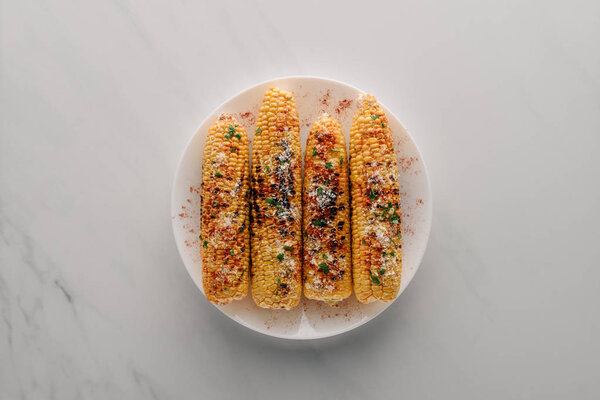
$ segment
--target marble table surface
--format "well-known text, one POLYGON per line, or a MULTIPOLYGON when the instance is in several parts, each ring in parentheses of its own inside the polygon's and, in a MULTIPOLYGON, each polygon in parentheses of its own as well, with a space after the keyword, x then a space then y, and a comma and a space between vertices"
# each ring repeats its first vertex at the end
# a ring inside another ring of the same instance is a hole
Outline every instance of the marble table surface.
POLYGON ((0 7, 0 399, 335 399, 599 399, 600 393, 600 160, 600 3, 588 1, 323 2, 228 1, 220 2, 114 0, 103 2, 30 1, 2 0, 0 7), (285 75, 313 75, 334 78, 373 92, 402 119, 420 147, 431 175, 434 204, 432 233, 422 266, 404 294, 378 318, 347 334, 317 341, 295 342, 263 336, 234 323, 207 302, 189 278, 177 252, 170 226, 169 199, 176 164, 187 140, 207 114, 235 92, 261 81, 285 75))

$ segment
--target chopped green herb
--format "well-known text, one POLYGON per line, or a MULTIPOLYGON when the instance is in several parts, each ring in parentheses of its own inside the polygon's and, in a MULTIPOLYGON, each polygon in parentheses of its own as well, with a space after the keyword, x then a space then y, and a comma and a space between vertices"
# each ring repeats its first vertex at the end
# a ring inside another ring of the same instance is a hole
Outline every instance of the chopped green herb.
POLYGON ((218 201, 213 203, 213 207, 218 207, 219 203, 218 201))
POLYGON ((261 133, 262 131, 261 127, 257 127, 257 128, 255 132, 257 134, 261 133))
POLYGON ((225 137, 228 141, 234 135, 236 131, 234 126, 230 125, 228 127, 228 132, 225 136, 225 137))
POLYGON ((395 224, 399 223, 400 217, 396 215, 393 216, 389 218, 390 221, 395 224))
POLYGON ((328 185, 330 184, 330 181, 326 180, 323 180, 323 184, 328 185))
POLYGON ((325 262, 323 262, 319 264, 319 268, 324 271, 325 274, 327 274, 329 273, 329 269, 327 263, 325 262))
POLYGON ((238 148, 237 147, 233 147, 231 150, 231 152, 237 152, 238 148))
POLYGON ((393 257, 394 257, 396 253, 393 251, 389 253, 391 254, 390 255, 393 257))
POLYGON ((339 165, 342 166, 344 161, 344 159, 342 155, 339 160, 339 165))
POLYGON ((316 147, 313 147, 312 154, 313 157, 319 154, 318 153, 316 150, 316 147))
POLYGON ((222 177, 222 174, 219 172, 217 172, 213 175, 218 178, 222 177))
POLYGON ((363 245, 364 243, 366 245, 367 244, 365 240, 363 239, 361 240, 363 245))
POLYGON ((281 284, 281 279, 279 278, 277 278, 276 282, 278 283, 276 284, 281 284))
POLYGON ((323 254, 323 256, 322 257, 327 260, 329 258, 327 254, 323 254))
POLYGON ((233 256, 235 252, 234 251, 232 248, 230 251, 230 255, 232 255, 233 256))
POLYGON ((241 274, 240 277, 241 279, 245 273, 245 271, 247 270, 243 269, 241 274))
POLYGON ((308 238, 308 234, 307 231, 304 231, 304 237, 307 238, 308 238))
POLYGON ((371 271, 369 271, 370 277, 372 282, 378 285, 382 284, 381 283, 381 282, 378 278, 378 277, 373 275, 371 271))
POLYGON ((295 153, 293 152, 291 152, 290 157, 294 157, 295 153))
POLYGON ((204 246, 205 248, 209 246, 207 246, 207 242, 208 241, 204 240, 203 244, 203 248, 204 246))
POLYGON ((265 198, 265 202, 266 202, 271 205, 274 206, 276 206, 278 204, 277 200, 270 198, 266 197, 268 198, 265 198))
POLYGON ((325 220, 317 219, 312 221, 313 226, 321 227, 325 227, 326 226, 326 222, 325 220))
POLYGON ((292 248, 289 246, 283 246, 283 249, 286 251, 292 251, 292 248))
POLYGON ((383 256, 387 256, 387 252, 385 251, 383 251, 382 254, 383 256))
POLYGON ((328 169, 332 169, 333 167, 332 163, 330 162, 326 162, 325 167, 328 169))
POLYGON ((240 134, 236 134, 235 137, 239 140, 241 140, 241 135, 240 134))
POLYGON ((265 170, 267 171, 268 174, 270 172, 270 168, 267 164, 267 166, 265 166, 265 170))
POLYGON ((280 253, 277 255, 278 260, 281 261, 283 260, 284 256, 284 254, 280 253))
POLYGON ((376 192, 371 188, 369 195, 369 197, 372 201, 376 199, 378 196, 376 192))
POLYGON ((377 272, 379 272, 379 275, 384 275, 386 271, 386 270, 382 268, 383 269, 381 269, 377 272))
POLYGON ((199 238, 202 242, 203 238, 202 235, 199 235, 199 238))
POLYGON ((386 127, 385 123, 381 123, 381 125, 384 129, 386 127))
POLYGON ((380 116, 376 114, 372 114, 374 115, 371 115, 371 117, 374 121, 375 120, 380 116))
POLYGON ((317 195, 319 195, 319 196, 323 194, 323 190, 320 186, 318 189, 317 187, 317 195))
POLYGON ((224 262, 224 264, 227 264, 228 263, 228 259, 225 259, 224 262))
POLYGON ((330 150, 330 151, 337 152, 341 152, 341 150, 331 149, 330 150))
POLYGON ((215 218, 216 216, 217 215, 213 212, 210 214, 211 218, 215 218))

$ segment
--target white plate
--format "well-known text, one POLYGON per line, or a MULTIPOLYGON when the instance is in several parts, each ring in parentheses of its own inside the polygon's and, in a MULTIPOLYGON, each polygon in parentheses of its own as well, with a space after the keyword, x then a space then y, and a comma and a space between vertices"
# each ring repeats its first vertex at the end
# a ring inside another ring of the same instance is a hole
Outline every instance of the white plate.
MULTIPOLYGON (((210 126, 221 112, 231 113, 245 128, 251 141, 254 135, 256 118, 264 92, 272 86, 294 91, 301 124, 301 138, 303 151, 310 125, 320 113, 326 112, 338 119, 349 143, 349 132, 357 98, 362 91, 347 84, 327 79, 311 77, 288 77, 265 82, 243 91, 228 100, 207 117, 188 143, 177 168, 172 194, 171 214, 174 233, 178 249, 188 272, 199 289, 203 292, 202 283, 199 233, 200 229, 200 200, 201 166, 206 134, 210 126)), ((292 310, 268 310, 256 307, 249 293, 246 298, 217 308, 237 322, 258 332, 277 337, 292 339, 313 339, 331 336, 351 330, 372 319, 388 307, 391 303, 374 303, 366 305, 359 303, 353 295, 336 307, 303 298, 298 307, 292 310)), ((403 259, 401 293, 411 281, 422 259, 430 232, 432 208, 430 185, 425 165, 416 144, 397 118, 383 104, 394 139, 399 168, 403 211, 403 259)))

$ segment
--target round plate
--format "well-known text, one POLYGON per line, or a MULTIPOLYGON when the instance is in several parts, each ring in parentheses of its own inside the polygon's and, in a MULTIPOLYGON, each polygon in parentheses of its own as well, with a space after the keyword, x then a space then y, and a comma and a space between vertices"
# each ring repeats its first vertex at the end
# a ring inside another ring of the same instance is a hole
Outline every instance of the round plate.
MULTIPOLYGON (((334 80, 312 77, 288 77, 262 83, 241 92, 228 100, 207 117, 188 143, 177 168, 172 194, 171 212, 173 229, 178 249, 188 272, 199 289, 203 292, 199 234, 200 230, 200 200, 201 168, 206 135, 210 126, 222 112, 231 113, 245 128, 251 141, 254 135, 256 118, 265 91, 271 87, 278 87, 295 93, 300 122, 302 147, 304 152, 309 127, 319 114, 327 112, 339 121, 349 144, 349 133, 358 95, 364 92, 354 87, 334 80)), ((249 292, 246 298, 217 308, 235 321, 258 332, 277 337, 292 339, 313 339, 331 336, 351 330, 372 319, 388 307, 391 303, 360 304, 353 295, 335 307, 316 301, 303 298, 299 305, 290 311, 262 309, 255 305, 249 292)), ((386 113, 393 136, 397 156, 401 190, 403 242, 403 257, 401 293, 411 281, 422 259, 428 239, 431 224, 432 206, 430 186, 425 164, 413 139, 392 112, 382 105, 386 113)))

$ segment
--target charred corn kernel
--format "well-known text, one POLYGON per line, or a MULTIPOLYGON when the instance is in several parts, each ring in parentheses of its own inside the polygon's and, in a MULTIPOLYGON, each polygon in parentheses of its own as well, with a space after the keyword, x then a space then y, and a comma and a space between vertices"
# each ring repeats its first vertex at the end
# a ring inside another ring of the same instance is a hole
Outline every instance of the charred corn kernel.
POLYGON ((352 265, 355 294, 359 301, 365 303, 376 301, 393 301, 399 292, 401 277, 402 258, 401 207, 399 191, 399 178, 393 142, 387 119, 383 110, 373 95, 362 95, 359 99, 359 107, 354 116, 351 132, 350 145, 350 156, 352 211, 352 265))
POLYGON ((252 276, 251 285, 252 297, 257 305, 264 308, 279 309, 291 309, 299 303, 302 291, 301 252, 302 241, 301 234, 301 152, 299 132, 299 120, 293 94, 273 87, 266 92, 258 115, 256 133, 254 137, 252 155, 252 201, 251 205, 253 218, 251 234, 252 248, 252 276))
POLYGON ((303 268, 304 278, 304 293, 307 298, 325 301, 331 303, 345 299, 351 294, 352 288, 348 174, 345 138, 339 123, 327 114, 323 114, 313 124, 308 136, 305 155, 305 167, 303 194, 304 260, 303 268))
POLYGON ((202 271, 204 292, 208 300, 217 304, 225 304, 233 300, 245 297, 248 291, 250 246, 249 239, 249 144, 245 129, 229 114, 222 114, 209 130, 204 152, 202 172, 201 231, 200 239, 201 243, 202 271))

